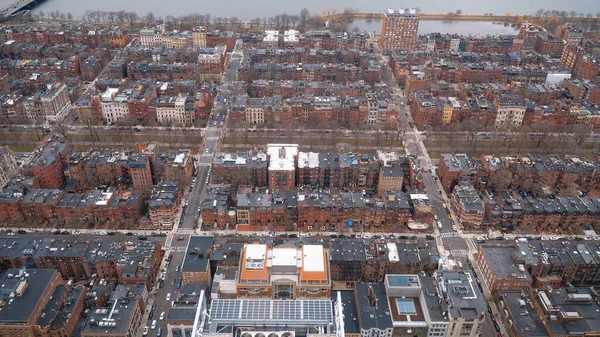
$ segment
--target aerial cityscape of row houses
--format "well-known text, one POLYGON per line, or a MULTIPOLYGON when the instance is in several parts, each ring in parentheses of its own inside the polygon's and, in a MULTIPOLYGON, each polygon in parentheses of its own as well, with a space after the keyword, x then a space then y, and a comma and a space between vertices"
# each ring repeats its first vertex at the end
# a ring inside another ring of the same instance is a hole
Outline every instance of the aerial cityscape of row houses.
POLYGON ((375 15, 348 8, 341 13, 329 7, 321 15, 304 10, 296 17, 284 16, 293 26, 276 21, 196 22, 192 13, 185 20, 159 19, 151 13, 139 20, 124 11, 107 13, 102 20, 78 19, 26 21, 37 2, 24 5, 18 1, 0 13, 0 68, 0 336, 42 337, 551 337, 593 336, 600 334, 600 192, 600 157, 597 132, 600 127, 600 17, 541 10, 524 18, 520 15, 423 14, 419 8, 389 8, 375 15), (420 33, 421 20, 504 22, 513 34, 420 33), (381 32, 339 31, 341 20, 380 22, 381 32), (4 18, 11 6, 23 7, 23 11, 4 18))

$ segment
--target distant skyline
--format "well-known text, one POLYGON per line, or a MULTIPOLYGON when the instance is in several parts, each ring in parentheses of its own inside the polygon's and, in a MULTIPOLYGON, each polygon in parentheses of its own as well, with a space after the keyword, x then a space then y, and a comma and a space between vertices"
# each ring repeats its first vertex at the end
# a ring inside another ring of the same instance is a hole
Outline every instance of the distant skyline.
MULTIPOLYGON (((390 7, 420 7, 422 11, 429 13, 449 12, 459 9, 464 13, 481 14, 491 12, 497 14, 513 13, 532 14, 540 8, 582 12, 595 14, 600 12, 600 0, 575 0, 565 1, 531 0, 527 1, 509 0, 504 1, 490 0, 460 0, 442 1, 438 0, 402 1, 376 0, 367 2, 359 0, 331 0, 327 1, 315 0, 308 0, 300 2, 286 2, 275 0, 238 1, 224 2, 201 0, 173 0, 169 1, 157 0, 105 0, 101 1, 83 0, 48 0, 36 8, 33 12, 58 10, 62 12, 70 12, 75 16, 83 14, 87 10, 98 10, 115 11, 119 10, 136 11, 139 15, 143 15, 150 11, 157 15, 165 16, 170 15, 176 16, 191 13, 208 13, 214 16, 237 17, 243 20, 248 20, 258 17, 268 17, 283 13, 294 14, 299 13, 302 8, 306 7, 313 13, 317 13, 328 7, 336 8, 341 12, 347 7, 356 8, 363 12, 378 12, 390 7)), ((7 5, 12 0, 0 0, 0 5, 7 5)))

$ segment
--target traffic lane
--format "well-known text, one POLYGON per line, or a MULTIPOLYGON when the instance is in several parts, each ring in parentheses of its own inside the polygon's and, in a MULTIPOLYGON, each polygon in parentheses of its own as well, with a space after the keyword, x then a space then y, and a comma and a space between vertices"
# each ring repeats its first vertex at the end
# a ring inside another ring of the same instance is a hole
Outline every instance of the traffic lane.
MULTIPOLYGON (((22 229, 27 231, 27 233, 11 236, 0 234, 0 237, 16 238, 39 239, 44 239, 49 238, 68 241, 89 241, 91 242, 98 241, 127 242, 134 242, 141 241, 136 237, 144 232, 134 233, 130 235, 93 235, 90 233, 83 233, 76 235, 71 235, 53 234, 54 232, 35 231, 35 229, 22 229)), ((153 236, 149 235, 146 240, 156 242, 164 245, 167 236, 153 236)), ((148 234, 150 234, 149 230, 148 234)))
POLYGON ((482 337, 496 337, 498 333, 495 329, 494 325, 491 319, 491 315, 492 314, 486 313, 486 318, 485 318, 483 327, 481 333, 482 337))
MULTIPOLYGON (((154 313, 153 320, 157 320, 157 328, 162 327, 163 332, 166 333, 166 327, 167 323, 166 316, 171 307, 171 302, 177 298, 179 291, 176 287, 178 277, 180 276, 180 272, 175 272, 177 264, 181 267, 183 260, 184 252, 173 251, 171 253, 173 257, 169 265, 164 283, 164 287, 158 289, 154 297, 155 303, 157 304, 154 313), (165 316, 163 320, 159 320, 161 312, 165 312, 165 316), (169 300, 167 300, 167 294, 171 295, 169 300)), ((148 323, 152 323, 150 319, 148 323)))
POLYGON ((448 218, 447 208, 443 205, 448 206, 440 193, 438 192, 439 188, 436 182, 434 181, 429 172, 428 171, 424 179, 425 186, 427 187, 428 194, 432 203, 432 209, 434 213, 442 224, 442 229, 437 228, 442 232, 454 232, 454 229, 452 227, 452 220, 448 218))
POLYGON ((199 166, 198 173, 196 181, 196 185, 193 190, 190 198, 188 202, 188 205, 182 228, 185 229, 193 229, 197 223, 199 218, 195 216, 197 209, 199 209, 201 201, 201 194, 206 184, 206 177, 208 170, 206 166, 199 166))
MULTIPOLYGON (((184 223, 183 228, 193 228, 196 223, 198 219, 197 215, 197 211, 200 206, 200 192, 202 189, 203 177, 196 177, 196 182, 194 187, 188 195, 188 206, 186 212, 186 218, 184 219, 184 223)), ((202 170, 202 166, 196 170, 198 170, 198 176, 202 170)))

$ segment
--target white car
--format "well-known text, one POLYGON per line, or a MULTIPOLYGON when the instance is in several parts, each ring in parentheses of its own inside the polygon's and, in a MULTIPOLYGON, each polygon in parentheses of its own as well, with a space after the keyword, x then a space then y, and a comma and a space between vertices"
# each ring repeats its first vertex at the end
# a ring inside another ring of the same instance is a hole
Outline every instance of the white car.
POLYGON ((163 313, 162 311, 159 317, 159 320, 164 320, 165 314, 164 310, 163 313))
POLYGON ((151 329, 155 329, 157 324, 157 320, 153 320, 151 325, 151 329))
POLYGON ((166 296, 166 301, 169 301, 171 298, 171 293, 168 293, 166 296))
POLYGON ((452 225, 452 229, 455 231, 457 231, 457 229, 456 225, 452 225))
POLYGON ((147 336, 149 331, 149 327, 147 326, 145 326, 143 330, 143 334, 141 335, 146 336, 147 336))

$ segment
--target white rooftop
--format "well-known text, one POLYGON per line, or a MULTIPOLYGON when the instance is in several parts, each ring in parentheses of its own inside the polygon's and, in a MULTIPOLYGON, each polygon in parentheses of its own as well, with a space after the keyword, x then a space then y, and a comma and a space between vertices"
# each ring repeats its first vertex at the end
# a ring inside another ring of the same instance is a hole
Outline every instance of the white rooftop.
POLYGON ((298 152, 298 144, 267 144, 267 153, 269 157, 269 170, 280 171, 293 171, 295 168, 294 159, 298 152))
POLYGON ((298 258, 298 253, 296 248, 272 248, 272 266, 296 266, 298 258))
POLYGON ((303 245, 303 267, 304 271, 309 272, 320 272, 325 271, 325 264, 323 250, 323 246, 319 245, 303 245))
POLYGON ((319 167, 319 157, 318 153, 310 152, 299 152, 298 155, 298 167, 301 168, 315 168, 319 167))
POLYGON ((267 246, 264 244, 252 244, 250 245, 246 245, 246 259, 249 260, 262 260, 266 257, 267 251, 267 246))
POLYGON ((398 248, 396 244, 394 243, 387 243, 388 253, 389 251, 388 255, 390 262, 398 262, 399 260, 398 248))
POLYGON ((186 156, 186 154, 184 153, 179 153, 181 154, 177 154, 174 161, 175 163, 179 164, 183 163, 186 156))

